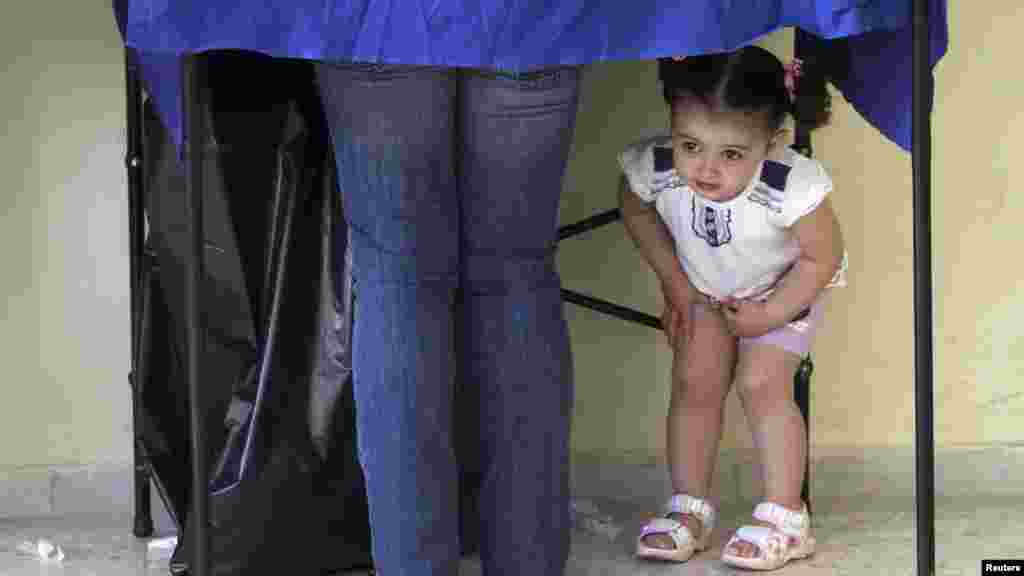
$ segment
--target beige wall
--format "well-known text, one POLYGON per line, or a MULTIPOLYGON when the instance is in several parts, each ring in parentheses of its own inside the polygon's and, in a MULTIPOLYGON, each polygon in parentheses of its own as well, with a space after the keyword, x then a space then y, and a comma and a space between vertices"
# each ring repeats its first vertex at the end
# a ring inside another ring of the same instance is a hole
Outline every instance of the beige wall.
POLYGON ((1019 263, 1024 250, 1024 199, 1019 188, 1024 141, 1024 79, 1020 63, 1020 31, 1024 23, 1024 5, 1014 2, 968 3, 950 2, 950 21, 955 23, 951 42, 956 50, 938 78, 942 107, 934 129, 937 140, 934 177, 938 184, 935 219, 942 232, 936 239, 937 336, 936 341, 937 403, 940 407, 938 440, 948 442, 1021 442, 1024 438, 1024 269, 1019 263))
MULTIPOLYGON (((126 197, 123 164, 124 103, 122 54, 108 1, 62 3, 46 0, 22 5, 18 19, 0 19, 0 56, 5 64, 0 103, 6 129, 0 134, 0 165, 6 181, 0 230, 4 316, 0 326, 5 394, 0 406, 0 468, 130 460, 126 197), (59 8, 60 20, 42 15, 59 8)), ((1024 299, 1015 296, 1024 279, 1012 256, 1024 252, 1024 201, 1010 189, 1012 160, 1024 153, 1023 82, 1015 77, 1016 33, 1024 24, 1024 10, 1015 3, 974 3, 970 8, 950 2, 951 53, 938 68, 935 137, 934 197, 936 316, 936 438, 940 444, 1021 442, 1024 428, 1014 417, 1024 405, 1024 321, 1024 299), (1008 262, 997 261, 996 253, 1011 254, 1008 262)), ((910 157, 876 133, 837 96, 834 125, 815 134, 816 153, 831 169, 836 182, 835 205, 842 220, 851 257, 851 286, 834 294, 815 354, 812 433, 816 451, 853 446, 910 445, 914 438, 910 157)), ((567 304, 576 359, 577 399, 574 440, 577 451, 612 457, 654 458, 661 453, 671 357, 660 333, 567 304)), ((561 219, 565 224, 616 206, 616 152, 629 140, 667 123, 651 63, 617 63, 592 66, 587 77, 561 219)), ((658 314, 662 303, 656 282, 617 223, 563 243, 560 261, 565 286, 658 314)), ((750 445, 735 398, 730 402, 725 449, 750 445)), ((788 54, 791 36, 780 32, 766 41, 781 54, 788 54)))
POLYGON ((0 288, 4 312, 0 330, 2 399, 0 403, 0 467, 126 461, 130 454, 130 399, 127 381, 129 340, 126 199, 123 163, 124 91, 122 56, 109 1, 63 2, 48 0, 20 4, 16 17, 0 18, 0 58, 3 62, 0 101, 4 130, 0 131, 0 174, 4 175, 0 227, 0 288))

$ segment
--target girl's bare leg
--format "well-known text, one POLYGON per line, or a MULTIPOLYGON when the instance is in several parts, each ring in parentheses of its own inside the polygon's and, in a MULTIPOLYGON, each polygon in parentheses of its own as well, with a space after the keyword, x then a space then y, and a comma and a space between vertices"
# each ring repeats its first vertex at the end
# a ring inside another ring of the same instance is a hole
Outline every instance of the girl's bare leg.
MULTIPOLYGON (((800 361, 799 356, 776 346, 760 344, 744 344, 739 347, 736 375, 737 390, 752 433, 763 481, 763 499, 792 510, 802 510, 801 491, 805 469, 806 441, 805 423, 793 396, 793 380, 800 361)), ((748 542, 738 542, 728 552, 747 557, 757 556, 757 547, 748 542)), ((752 519, 755 524, 763 524, 752 519)))
MULTIPOLYGON (((721 314, 706 304, 695 304, 691 307, 692 341, 679 337, 674 351, 671 398, 667 421, 667 439, 668 457, 673 491, 704 499, 709 497, 722 431, 724 404, 732 379, 736 355, 736 339, 729 334, 721 314)), ((696 516, 674 514, 669 517, 684 523, 696 539, 702 538, 702 527, 696 516)), ((653 534, 643 538, 646 545, 671 550, 675 545, 671 537, 665 534, 653 534)))

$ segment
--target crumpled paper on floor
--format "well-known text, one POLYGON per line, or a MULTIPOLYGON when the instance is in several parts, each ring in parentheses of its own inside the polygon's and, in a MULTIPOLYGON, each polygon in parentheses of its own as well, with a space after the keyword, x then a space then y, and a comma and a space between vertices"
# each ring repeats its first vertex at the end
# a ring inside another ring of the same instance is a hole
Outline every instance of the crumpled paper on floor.
POLYGON ((608 514, 603 514, 593 502, 586 500, 574 500, 570 504, 574 526, 579 530, 604 537, 613 542, 622 531, 623 527, 614 522, 614 518, 608 514))
POLYGON ((61 563, 65 558, 65 553, 61 547, 46 539, 39 539, 35 541, 27 541, 23 542, 17 546, 17 551, 22 554, 34 557, 44 562, 61 563))

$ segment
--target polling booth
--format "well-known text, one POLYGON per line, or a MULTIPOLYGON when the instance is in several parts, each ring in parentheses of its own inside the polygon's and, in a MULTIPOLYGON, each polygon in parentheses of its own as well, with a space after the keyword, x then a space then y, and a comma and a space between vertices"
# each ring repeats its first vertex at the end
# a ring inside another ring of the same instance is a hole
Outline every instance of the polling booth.
MULTIPOLYGON (((372 568, 365 488, 356 450, 350 343, 353 311, 360 288, 352 279, 347 227, 313 66, 318 60, 469 67, 521 73, 543 67, 700 54, 737 48, 779 28, 796 27, 796 57, 827 64, 826 77, 866 120, 913 157, 918 574, 930 574, 934 560, 930 220, 930 121, 933 67, 948 49, 945 0, 884 1, 806 0, 742 3, 706 0, 672 4, 650 0, 628 2, 445 2, 399 5, 368 0, 265 2, 114 0, 114 10, 126 48, 127 146, 131 248, 132 386, 136 450, 135 535, 151 534, 150 484, 178 526, 180 539, 171 564, 171 573, 201 576, 284 570, 303 576, 372 568)), ((454 382, 464 554, 475 553, 475 496, 481 473, 468 446, 478 425, 474 409, 474 389, 454 382)), ((661 330, 657 317, 600 299, 598 287, 588 293, 562 288, 563 300, 607 314, 610 321, 632 321, 661 330)), ((576 236, 620 219, 619 210, 612 207, 583 221, 561 226, 559 239, 576 236)), ((795 379, 798 403, 807 419, 812 361, 806 357, 795 379)), ((814 154, 808 131, 797 125, 795 147, 803 154, 814 154)))

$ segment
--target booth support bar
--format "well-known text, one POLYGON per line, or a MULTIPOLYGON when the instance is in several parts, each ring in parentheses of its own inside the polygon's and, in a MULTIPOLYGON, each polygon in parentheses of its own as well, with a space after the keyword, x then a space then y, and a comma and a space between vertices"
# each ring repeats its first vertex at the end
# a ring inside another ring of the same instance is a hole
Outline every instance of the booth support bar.
POLYGON ((185 306, 187 379, 189 394, 190 436, 192 467, 192 508, 189 522, 194 528, 191 549, 190 575, 195 576, 211 576, 209 514, 208 466, 206 430, 202 417, 202 385, 201 355, 204 348, 201 321, 200 282, 203 275, 203 154, 204 116, 202 112, 203 80, 201 56, 191 54, 182 59, 183 75, 184 108, 187 130, 185 145, 186 187, 185 194, 187 231, 189 256, 185 261, 185 306))
POLYGON ((931 223, 931 115, 933 87, 930 62, 929 8, 932 0, 913 0, 913 23, 912 78, 913 86, 912 131, 913 231, 915 377, 915 437, 916 459, 915 467, 916 511, 916 572, 918 576, 933 576, 935 561, 934 534, 934 443, 933 402, 933 307, 931 223))

